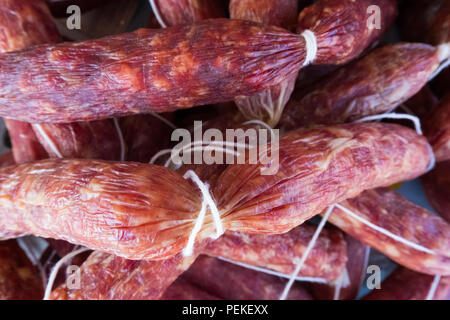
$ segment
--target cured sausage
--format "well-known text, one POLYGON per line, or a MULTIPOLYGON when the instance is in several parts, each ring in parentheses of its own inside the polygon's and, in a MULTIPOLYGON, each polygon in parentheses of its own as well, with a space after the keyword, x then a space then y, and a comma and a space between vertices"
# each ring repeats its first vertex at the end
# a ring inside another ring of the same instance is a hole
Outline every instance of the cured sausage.
POLYGON ((285 110, 280 122, 280 127, 285 130, 290 130, 298 127, 349 122, 371 115, 383 113, 393 109, 417 93, 427 82, 429 78, 439 65, 436 49, 428 45, 408 43, 400 43, 382 47, 375 50, 359 60, 345 66, 308 87, 295 91, 285 110))
MULTIPOLYGON (((5 119, 6 125, 11 137, 14 156, 17 163, 23 163, 43 159, 49 157, 78 157, 110 159, 119 159, 121 151, 117 135, 117 131, 111 121, 96 121, 87 123, 55 124, 36 124, 32 126, 28 123, 5 119)), ((0 40, 0 51, 5 52, 18 50, 38 44, 60 42, 60 36, 44 1, 20 0, 15 1, 9 0, 0 0, 0 14, 2 18, 0 22, 1 35, 0 40)))
POLYGON ((32 124, 32 127, 38 139, 51 158, 81 158, 92 159, 119 160, 121 156, 121 148, 119 133, 112 120, 107 120, 61 124, 44 123, 40 124, 32 124))
POLYGON ((391 26, 397 14, 397 2, 388 0, 364 0, 360 1, 346 0, 320 0, 302 10, 298 18, 297 33, 301 33, 305 30, 310 30, 314 32, 317 38, 318 47, 317 58, 313 64, 342 64, 351 60, 357 57, 375 40, 391 26), (374 12, 369 8, 374 5, 380 7, 380 24, 376 27, 368 25, 374 12))
POLYGON ((315 299, 324 300, 351 300, 356 299, 357 296, 361 287, 362 282, 366 273, 368 253, 368 247, 358 240, 346 234, 345 236, 345 240, 347 244, 347 256, 348 258, 345 271, 346 273, 342 278, 330 284, 312 283, 310 285, 310 289, 315 299))
POLYGON ((161 26, 164 27, 186 24, 191 24, 198 21, 213 18, 219 18, 227 16, 224 0, 151 0, 152 7, 155 15, 156 15, 161 26))
MULTIPOLYGON (((235 232, 227 232, 221 237, 213 242, 209 241, 196 246, 194 256, 182 260, 179 255, 167 260, 155 261, 131 261, 118 257, 96 252, 81 266, 82 276, 80 290, 70 290, 64 284, 53 292, 54 298, 63 299, 158 299, 178 276, 187 269, 199 253, 223 257, 233 261, 244 263, 250 266, 261 267, 281 272, 292 270, 293 261, 301 258, 312 235, 312 227, 305 224, 285 234, 266 237, 235 232), (142 283, 150 283, 146 288, 137 290, 142 283), (113 277, 105 277, 104 272, 116 275, 113 277), (129 277, 130 273, 137 276, 129 277), (95 287, 90 284, 95 283, 95 287)), ((335 230, 326 229, 320 235, 316 245, 299 276, 308 276, 325 280, 334 280, 342 273, 346 262, 345 242, 341 234, 335 230)))
MULTIPOLYGON (((204 256, 200 256, 196 261, 181 277, 186 279, 206 291, 228 300, 271 300, 278 299, 282 292, 285 285, 285 281, 279 278, 259 272, 240 267, 214 258, 204 256)), ((299 284, 295 284, 289 294, 288 299, 293 300, 310 300, 312 299, 308 292, 299 284)))
POLYGON ((242 94, 251 95, 279 83, 300 68, 306 56, 305 39, 274 26, 262 26, 251 22, 222 19, 213 19, 199 22, 193 25, 177 26, 159 30, 143 29, 128 33, 87 41, 35 47, 31 49, 0 56, 0 115, 18 120, 33 122, 68 122, 93 120, 139 113, 161 112, 201 105, 229 101, 242 94))
POLYGON ((41 278, 39 276, 39 272, 33 265, 19 246, 16 241, 12 240, 0 242, 0 300, 35 300, 42 299, 43 294, 43 290, 41 278))
MULTIPOLYGON (((392 23, 396 14, 396 1, 378 1, 320 0, 301 11, 299 18, 297 31, 300 35, 307 30, 313 31, 317 42, 317 57, 309 63, 320 64, 341 64, 351 61, 362 53, 364 49, 382 34, 392 23), (370 5, 376 5, 384 7, 379 28, 368 28, 366 24, 369 18, 367 12, 370 5)), ((244 115, 250 119, 259 119, 265 121, 271 126, 276 126, 293 90, 297 74, 293 74, 280 84, 265 90, 253 96, 238 97, 236 104, 244 115)), ((284 6, 278 1, 230 1, 230 13, 232 18, 245 19, 270 24, 278 22, 290 23, 292 12, 296 12, 298 4, 296 1, 283 1, 284 6), (285 15, 282 19, 281 14, 285 15)))
POLYGON ((12 152, 7 152, 7 153, 0 155, 0 167, 4 167, 15 164, 14 156, 13 156, 12 152))
MULTIPOLYGON (((47 7, 43 1, 21 0, 16 1, 12 0, 1 0, 0 5, 0 52, 7 52, 19 50, 36 44, 54 42, 58 42, 60 39, 56 26, 52 23, 50 14, 47 7)), ((36 137, 32 128, 28 123, 5 119, 5 123, 9 132, 11 139, 13 153, 16 163, 22 163, 47 158, 48 155, 36 137)))
POLYGON ((341 205, 365 220, 398 236, 418 246, 412 246, 403 242, 396 240, 384 233, 368 226, 361 221, 337 208, 334 209, 329 218, 330 222, 362 242, 378 250, 396 262, 415 271, 433 275, 437 274, 450 275, 450 225, 445 221, 427 210, 412 203, 389 189, 378 189, 363 192, 358 197, 344 201, 341 205))
MULTIPOLYGON (((277 271, 283 274, 290 275, 295 269, 295 263, 304 253, 314 233, 316 226, 306 223, 284 234, 276 235, 267 235, 247 234, 240 232, 227 232, 219 239, 208 244, 203 252, 205 254, 211 256, 227 258, 234 261, 277 271)), ((345 264, 347 260, 346 245, 341 232, 331 229, 324 229, 304 265, 299 276, 319 278, 327 280, 336 280, 344 272, 345 264)))
POLYGON ((257 22, 268 25, 274 25, 282 27, 288 30, 295 31, 296 27, 299 8, 299 1, 293 0, 283 0, 279 1, 269 0, 231 0, 229 4, 230 17, 233 19, 239 19, 257 22))
MULTIPOLYGON (((381 289, 371 291, 368 295, 363 298, 365 300, 423 300, 427 299, 435 279, 433 276, 418 273, 403 267, 400 267, 381 283, 381 289)), ((435 292, 432 296, 431 300, 450 300, 450 277, 441 277, 435 292)))
MULTIPOLYGON (((0 206, 4 213, 0 217, 0 235, 4 237, 24 233, 64 240, 131 259, 146 259, 157 260, 171 258, 185 247, 202 205, 202 195, 192 184, 173 171, 159 166, 128 162, 124 163, 95 160, 74 160, 58 159, 7 167, 0 170, 0 195, 3 200, 0 206)), ((279 169, 272 175, 263 175, 260 170, 267 167, 264 163, 229 165, 220 176, 212 190, 225 229, 236 231, 265 234, 276 234, 285 233, 323 210, 330 205, 355 196, 364 190, 387 185, 417 177, 425 171, 430 161, 430 152, 426 140, 410 129, 393 124, 365 123, 296 131, 279 140, 279 169)), ((198 236, 198 240, 216 234, 211 215, 207 215, 198 236)))
POLYGON ((83 275, 80 279, 80 289, 68 289, 65 283, 52 292, 51 300, 82 300, 86 299, 119 300, 127 300, 142 299, 151 300, 160 299, 163 294, 167 289, 194 261, 198 253, 188 257, 184 257, 180 254, 169 259, 156 261, 147 261, 143 260, 137 261, 124 259, 120 257, 98 251, 94 251, 82 265, 80 269, 83 275), (150 285, 142 285, 146 283, 150 285))
MULTIPOLYGON (((298 1, 294 0, 285 0, 281 1, 268 0, 258 1, 252 0, 236 1, 232 0, 229 5, 230 11, 230 17, 233 19, 239 19, 257 22, 267 25, 276 25, 291 30, 295 29, 298 7, 298 1)), ((297 73, 292 73, 287 79, 275 86, 265 90, 253 96, 240 97, 235 100, 236 105, 245 117, 249 119, 259 119, 264 121, 273 127, 277 124, 282 113, 285 105, 288 101, 294 88, 297 77, 297 73)))
POLYGON ((450 161, 445 161, 443 162, 437 163, 436 167, 431 171, 422 177, 421 180, 428 200, 432 206, 440 216, 450 223, 450 161))

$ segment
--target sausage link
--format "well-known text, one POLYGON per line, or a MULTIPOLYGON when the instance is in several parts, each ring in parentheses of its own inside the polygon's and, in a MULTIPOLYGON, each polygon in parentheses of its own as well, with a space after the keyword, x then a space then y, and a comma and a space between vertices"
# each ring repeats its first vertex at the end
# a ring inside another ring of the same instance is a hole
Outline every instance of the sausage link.
MULTIPOLYGON (((227 300, 273 300, 279 298, 284 288, 286 281, 279 278, 222 261, 218 259, 204 256, 200 256, 196 261, 181 277, 187 280, 208 292, 227 300)), ((299 283, 295 283, 288 295, 288 300, 312 300, 311 296, 299 283)))
MULTIPOLYGON (((6 125, 11 137, 14 156, 17 163, 23 163, 43 159, 49 157, 87 157, 109 159, 120 159, 120 150, 116 129, 112 123, 107 121, 98 121, 86 123, 58 124, 37 124, 32 126, 28 123, 5 119, 6 125)), ((4 18, 0 19, 0 51, 5 52, 14 51, 40 44, 60 42, 61 38, 44 1, 22 0, 0 0, 0 15, 4 18)))
POLYGON ((446 221, 423 208, 413 204, 401 196, 388 189, 380 189, 362 192, 358 197, 344 201, 341 205, 377 226, 389 231, 394 234, 431 251, 419 250, 394 239, 364 224, 360 221, 336 208, 333 211, 329 218, 330 222, 362 242, 378 250, 396 262, 418 272, 432 274, 450 275, 450 226, 446 221))
POLYGON ((367 116, 382 113, 393 109, 418 92, 426 83, 439 64, 436 50, 429 45, 419 44, 400 43, 381 47, 361 59, 343 67, 309 87, 296 91, 287 106, 280 122, 280 127, 286 130, 307 126, 348 122, 367 116))
POLYGON ((251 22, 222 19, 213 19, 186 26, 176 26, 159 30, 141 29, 134 32, 81 42, 41 46, 32 49, 0 55, 0 115, 18 120, 33 122, 65 122, 91 120, 138 113, 161 112, 230 100, 242 94, 253 94, 279 83, 300 68, 305 56, 304 39, 277 27, 264 27, 251 22))
POLYGON ((348 258, 345 270, 348 277, 348 283, 345 283, 344 278, 338 295, 336 294, 337 286, 339 285, 336 281, 332 284, 310 283, 310 289, 314 298, 321 300, 332 300, 336 298, 336 300, 355 300, 358 294, 365 274, 366 274, 367 262, 366 258, 367 246, 358 240, 347 234, 345 236, 345 240, 347 244, 347 256, 348 258))
POLYGON ((47 123, 37 124, 32 124, 32 127, 38 139, 51 158, 84 158, 89 159, 120 160, 121 148, 119 134, 112 120, 106 119, 105 120, 60 124, 47 123))
MULTIPOLYGON (((7 167, 0 170, 0 207, 4 213, 0 217, 0 235, 15 232, 25 232, 41 236, 64 240, 132 259, 147 259, 156 260, 168 258, 183 250, 201 206, 202 196, 192 185, 178 174, 163 167, 129 162, 125 163, 90 160, 70 160, 60 159, 7 167)), ((364 190, 387 185, 417 177, 425 171, 430 160, 430 153, 426 140, 410 129, 396 125, 375 123, 371 124, 352 124, 293 132, 279 140, 279 170, 272 175, 263 175, 260 170, 266 166, 262 163, 229 165, 221 175, 212 189, 225 229, 254 233, 273 234, 285 233, 320 212, 328 206, 357 195, 364 190)), ((210 236, 215 230, 211 216, 207 215, 198 239, 210 236)))
MULTIPOLYGON (((60 37, 55 25, 52 22, 50 14, 44 1, 22 0, 0 0, 0 52, 7 52, 19 50, 24 48, 43 43, 50 43, 60 41, 60 37)), ((21 163, 47 158, 48 155, 36 137, 31 127, 28 123, 5 119, 5 123, 9 132, 11 139, 15 161, 21 163)))
POLYGON ((5 124, 10 136, 12 147, 12 152, 16 163, 24 163, 38 160, 48 158, 48 154, 37 138, 32 127, 30 123, 8 119, 3 119, 5 120, 5 124))
POLYGON ((167 27, 176 25, 189 24, 199 21, 212 18, 223 18, 227 16, 226 7, 223 0, 154 0, 155 9, 157 10, 161 20, 160 25, 162 22, 162 27, 167 27))
MULTIPOLYGON (((298 73, 294 73, 282 82, 253 96, 247 96, 239 97, 235 101, 236 105, 245 117, 249 119, 256 119, 261 120, 267 123, 272 127, 276 126, 283 111, 284 107, 288 101, 294 88, 298 73)), ((286 28, 290 30, 295 29, 295 25, 298 9, 298 1, 294 0, 285 0, 281 1, 268 0, 258 1, 252 0, 236 1, 232 0, 229 5, 230 11, 230 17, 233 19, 239 19, 257 22, 267 25, 275 25, 286 28)))
MULTIPOLYGON (((247 234, 240 232, 226 232, 221 238, 208 244, 203 253, 210 256, 223 257, 234 261, 277 271, 284 274, 289 275, 296 269, 295 261, 301 258, 307 247, 317 227, 311 224, 305 223, 284 234, 276 235, 267 235, 247 234)), ((336 280, 344 272, 345 264, 347 260, 346 249, 346 243, 341 232, 331 229, 324 229, 320 235, 314 247, 304 265, 299 276, 322 278, 328 280, 336 280)))
POLYGON ((397 14, 397 2, 389 0, 362 0, 358 1, 348 0, 320 0, 302 10, 298 19, 297 31, 299 34, 306 30, 310 30, 315 33, 318 45, 317 57, 313 64, 342 64, 351 60, 357 57, 375 40, 391 26, 394 21, 397 14), (369 10, 369 6, 377 5, 381 10, 380 24, 376 26, 369 26, 373 12, 369 10))
MULTIPOLYGON (((81 266, 82 274, 80 289, 76 290, 70 290, 63 284, 52 293, 54 299, 158 299, 178 276, 187 269, 199 253, 227 258, 231 260, 270 269, 288 274, 293 271, 293 260, 301 258, 312 236, 315 228, 311 225, 305 224, 283 235, 265 236, 254 235, 237 232, 227 232, 214 242, 208 241, 196 246, 194 256, 185 260, 178 255, 167 260, 153 261, 131 261, 111 255, 96 252, 81 266), (142 283, 150 283, 143 289, 139 289, 142 283), (115 277, 105 277, 103 271, 114 276, 115 277), (130 273, 135 274, 137 277, 129 277, 130 273), (92 282, 97 286, 91 286, 92 282)), ((330 280, 336 279, 343 271, 346 260, 346 245, 341 233, 335 230, 325 229, 320 235, 315 246, 306 262, 300 276, 318 277, 330 280)))

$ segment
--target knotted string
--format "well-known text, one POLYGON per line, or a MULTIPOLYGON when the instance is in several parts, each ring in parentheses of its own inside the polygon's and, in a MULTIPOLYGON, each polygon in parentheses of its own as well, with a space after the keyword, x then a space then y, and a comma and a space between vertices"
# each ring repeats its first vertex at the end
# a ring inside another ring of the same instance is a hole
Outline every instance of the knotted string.
POLYGON ((183 177, 191 180, 197 185, 201 192, 203 196, 202 206, 193 228, 189 236, 188 241, 186 246, 182 252, 185 257, 192 255, 196 237, 201 230, 204 220, 206 212, 206 206, 208 206, 211 212, 216 230, 216 234, 212 236, 213 240, 219 238, 224 232, 224 230, 219 211, 215 203, 210 194, 208 184, 203 183, 198 176, 193 170, 188 170, 183 177))
POLYGON ((306 30, 301 33, 301 36, 305 39, 306 51, 306 55, 305 60, 302 66, 306 66, 312 63, 315 59, 317 55, 318 48, 317 43, 317 39, 315 35, 312 31, 308 30, 306 30))

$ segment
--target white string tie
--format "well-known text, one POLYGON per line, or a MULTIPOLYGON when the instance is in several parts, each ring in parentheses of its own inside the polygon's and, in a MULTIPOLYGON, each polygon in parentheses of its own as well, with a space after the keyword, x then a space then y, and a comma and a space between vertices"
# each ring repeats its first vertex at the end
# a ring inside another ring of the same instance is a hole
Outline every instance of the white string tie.
POLYGON ((216 230, 216 234, 210 238, 216 239, 220 237, 224 232, 224 230, 219 211, 209 191, 209 185, 202 182, 196 173, 192 170, 188 170, 183 177, 191 180, 197 185, 201 192, 203 196, 202 207, 200 211, 190 235, 189 236, 187 244, 182 253, 185 257, 193 255, 193 251, 196 237, 201 230, 201 228, 204 222, 206 211, 206 206, 208 206, 211 212, 216 230))
POLYGON ((125 147, 125 143, 122 131, 117 118, 113 118, 114 125, 118 135, 120 144, 121 151, 120 154, 120 161, 125 161, 125 152, 126 148, 125 147))
POLYGON ((430 287, 430 289, 427 295, 426 300, 433 300, 437 289, 441 278, 441 275, 435 275, 435 276, 432 283, 430 287))
POLYGON ((312 63, 315 59, 317 55, 317 49, 318 51, 317 43, 317 39, 315 35, 312 31, 308 30, 306 30, 301 33, 301 36, 305 39, 306 49, 306 55, 305 60, 303 66, 306 66, 312 63))
POLYGON ((155 2, 155 0, 149 0, 150 4, 150 5, 155 16, 158 22, 162 28, 166 28, 167 26, 163 19, 155 2))
POLYGON ((377 231, 397 241, 416 250, 430 254, 437 255, 437 253, 432 250, 410 241, 404 238, 394 234, 387 230, 374 224, 351 211, 345 207, 339 204, 335 204, 335 208, 336 207, 345 213, 349 215, 360 222, 377 231))
MULTIPOLYGON (((269 269, 255 266, 245 263, 232 260, 222 257, 217 257, 218 259, 232 264, 252 270, 283 278, 290 279, 290 275, 279 272, 269 269)), ((315 283, 320 283, 325 284, 329 282, 326 279, 314 277, 302 277, 296 276, 296 281, 299 281, 315 283)))
POLYGON ((53 152, 56 154, 57 158, 63 158, 63 156, 62 154, 57 147, 54 142, 48 135, 42 127, 42 124, 34 124, 34 128, 36 128, 45 141, 53 152))

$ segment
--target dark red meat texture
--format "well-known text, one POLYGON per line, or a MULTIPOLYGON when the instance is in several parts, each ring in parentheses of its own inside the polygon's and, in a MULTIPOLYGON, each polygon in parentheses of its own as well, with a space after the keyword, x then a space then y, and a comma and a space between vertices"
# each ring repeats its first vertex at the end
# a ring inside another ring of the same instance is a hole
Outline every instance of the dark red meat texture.
MULTIPOLYGON (((171 141, 171 134, 173 130, 168 124, 150 114, 143 114, 141 115, 136 115, 120 118, 120 125, 127 149, 126 158, 127 161, 132 161, 148 163, 155 154, 160 150, 168 148, 171 141)), ((173 114, 167 114, 160 115, 170 121, 173 119, 173 114)))
MULTIPOLYGON (((209 293, 227 300, 275 300, 279 298, 286 284, 287 280, 276 277, 228 263, 215 258, 200 256, 196 261, 181 277, 192 283, 209 293)), ((312 300, 311 296, 299 283, 295 283, 288 295, 288 300, 312 300)))
POLYGON ((379 48, 359 60, 345 66, 327 76, 310 86, 295 91, 285 110, 280 122, 280 127, 286 130, 291 130, 299 127, 348 122, 371 115, 383 113, 391 110, 418 92, 426 83, 431 75, 440 64, 435 49, 429 45, 419 44, 399 43, 379 48))
POLYGON ((167 260, 153 261, 138 261, 128 260, 112 255, 96 251, 90 255, 80 268, 83 275, 80 279, 81 280, 80 289, 69 289, 64 283, 52 292, 52 299, 57 300, 131 300, 140 299, 151 300, 160 299, 163 294, 167 289, 193 262, 198 254, 196 254, 185 259, 180 254, 167 260))
POLYGON ((315 299, 326 300, 332 300, 336 298, 336 300, 352 300, 356 298, 360 289, 363 280, 366 273, 367 261, 366 257, 368 248, 365 244, 347 234, 345 236, 345 240, 347 244, 347 256, 348 258, 345 271, 347 274, 349 283, 342 282, 341 289, 337 292, 339 284, 336 281, 332 284, 311 283, 310 286, 311 292, 315 299))
POLYGON ((7 153, 0 155, 0 167, 5 167, 10 165, 14 165, 15 163, 14 157, 12 153, 13 152, 7 152, 7 153))
POLYGON ((420 250, 393 238, 367 225, 339 209, 335 208, 329 218, 330 222, 360 241, 378 250, 399 264, 421 273, 432 274, 450 275, 450 225, 440 217, 425 209, 410 202, 398 194, 386 188, 381 188, 363 192, 356 198, 348 199, 340 204, 358 216, 375 225, 388 231, 393 234, 422 247, 420 250), (423 251, 425 247, 428 251, 423 251))
POLYGON ((187 281, 180 277, 166 290, 160 300, 220 300, 221 298, 215 296, 210 294, 187 281))
POLYGON ((42 281, 39 274, 39 271, 35 268, 26 255, 19 246, 15 240, 9 240, 0 242, 0 300, 38 300, 43 298, 43 290, 42 281))
MULTIPOLYGON (((66 157, 87 158, 120 159, 120 146, 116 130, 111 121, 100 121, 66 124, 62 125, 49 123, 31 125, 27 123, 6 119, 6 124, 11 137, 14 156, 17 163, 29 162, 49 157, 66 157)), ((7 0, 0 0, 0 9, 0 50, 4 52, 14 51, 40 44, 57 42, 61 40, 58 32, 44 1, 20 0, 15 1, 7 0)))
MULTIPOLYGON (((297 73, 294 73, 285 80, 275 86, 269 88, 253 96, 242 96, 235 100, 236 105, 245 117, 252 120, 255 119, 262 120, 272 127, 276 126, 285 107, 293 91, 297 77, 297 73)), ((295 30, 298 8, 298 1, 294 0, 285 0, 281 1, 269 0, 250 0, 236 1, 232 0, 230 3, 230 17, 234 19, 239 19, 257 22, 267 25, 277 25, 291 30, 295 30)))
POLYGON ((84 122, 61 124, 44 123, 32 125, 34 131, 40 142, 48 153, 51 158, 81 158, 92 159, 119 160, 121 155, 121 148, 118 130, 115 126, 112 120, 100 120, 98 121, 84 122))
POLYGON ((191 24, 198 21, 213 18, 222 18, 227 16, 226 5, 225 1, 221 0, 154 0, 155 7, 159 14, 162 21, 165 26, 170 26, 186 24, 191 24))
POLYGON ((310 6, 302 10, 298 19, 297 31, 299 34, 306 30, 310 30, 315 33, 317 39, 318 47, 317 57, 313 64, 341 64, 349 61, 360 55, 366 48, 392 25, 397 13, 397 2, 390 0, 360 0, 356 1, 350 0, 319 0, 310 6), (372 13, 367 9, 373 5, 378 6, 381 10, 380 28, 368 28, 368 21, 372 13))
MULTIPOLYGON (((175 172, 159 166, 129 162, 112 162, 96 160, 71 160, 59 159, 7 167, 0 170, 0 194, 3 199, 1 207, 5 214, 0 215, 0 235, 5 236, 26 233, 63 240, 111 253, 131 259, 166 259, 175 255, 184 248, 201 206, 202 196, 194 186, 175 172)), ((323 210, 330 205, 358 195, 362 191, 414 178, 424 172, 430 160, 430 151, 424 138, 408 128, 390 124, 373 123, 369 124, 350 124, 324 128, 297 131, 283 137, 279 144, 279 169, 272 175, 263 175, 260 170, 268 165, 262 163, 229 165, 221 174, 212 190, 225 228, 229 230, 263 234, 279 234, 287 232, 323 210)), ((198 236, 199 240, 216 232, 209 213, 198 236)))
MULTIPOLYGON (((240 232, 227 232, 220 238, 216 241, 210 242, 202 253, 212 256, 226 258, 230 260, 277 271, 283 274, 290 275, 295 269, 296 263, 303 255, 317 227, 309 223, 305 223, 284 234, 276 235, 267 235, 247 234, 240 232)), ((341 232, 337 230, 325 228, 321 233, 313 249, 310 253, 299 275, 300 276, 313 277, 328 280, 336 280, 344 271, 347 260, 346 247, 346 243, 341 232)))
POLYGON ((154 111, 161 112, 230 100, 242 94, 251 95, 277 84, 299 69, 305 57, 304 39, 281 28, 259 25, 251 22, 222 19, 212 19, 185 26, 176 26, 159 30, 141 29, 134 32, 81 42, 38 46, 28 50, 0 55, 0 115, 18 120, 33 122, 67 122, 99 119, 154 111))
MULTIPOLYGON (((53 23, 48 9, 43 1, 25 0, 0 0, 0 52, 8 52, 18 50, 38 44, 56 42, 60 41, 60 37, 55 25, 53 23)), ((46 152, 36 137, 31 127, 28 123, 4 119, 11 139, 15 161, 21 163, 47 158, 48 156, 46 152)))
POLYGON ((230 0, 229 8, 230 12, 230 17, 234 19, 239 19, 257 22, 268 25, 276 25, 292 31, 296 30, 296 25, 298 14, 298 10, 299 1, 297 0, 230 0))
MULTIPOLYGON (((80 290, 70 290, 64 284, 54 291, 54 298, 61 299, 158 299, 178 276, 188 268, 198 254, 202 252, 211 255, 224 257, 231 260, 278 271, 282 273, 292 272, 294 262, 301 258, 312 235, 313 226, 305 224, 285 234, 272 236, 262 236, 233 232, 228 232, 216 241, 203 243, 196 247, 194 256, 184 260, 179 255, 169 259, 160 261, 146 261, 132 262, 125 259, 97 252, 91 255, 87 262, 82 265, 82 284, 80 290), (148 283, 145 289, 137 289, 142 283, 148 283), (113 277, 105 277, 104 272, 116 275, 113 277), (94 282, 98 287, 90 285, 94 282), (130 273, 136 276, 130 278, 130 273)), ((335 230, 326 229, 321 234, 304 267, 300 274, 313 277, 319 277, 323 279, 334 280, 342 273, 346 262, 346 245, 341 233, 335 230)))
POLYGON ((24 122, 9 119, 5 119, 6 129, 7 127, 10 137, 12 146, 12 150, 14 157, 15 163, 24 163, 38 160, 48 158, 48 154, 43 147, 36 136, 33 129, 31 124, 24 122))

